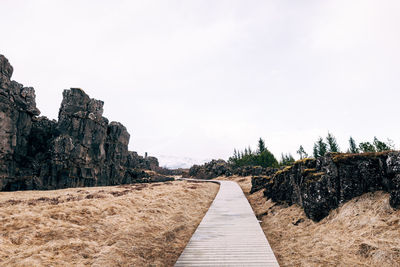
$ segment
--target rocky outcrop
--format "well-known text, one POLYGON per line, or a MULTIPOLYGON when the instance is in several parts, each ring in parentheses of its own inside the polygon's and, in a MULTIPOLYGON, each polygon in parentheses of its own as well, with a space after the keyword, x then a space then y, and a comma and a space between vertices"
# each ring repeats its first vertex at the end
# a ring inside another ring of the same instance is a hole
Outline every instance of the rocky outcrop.
POLYGON ((40 112, 36 107, 34 90, 30 87, 24 87, 23 85, 11 80, 13 69, 6 58, 0 54, 0 188, 7 186, 8 182, 12 180, 16 177, 30 175, 29 166, 26 161, 28 154, 28 142, 32 127, 32 118, 40 114, 40 112))
POLYGON ((271 175, 280 169, 268 167, 254 166, 244 166, 242 167, 234 168, 232 172, 233 172, 234 175, 243 176, 267 176, 271 175))
POLYGON ((199 179, 211 179, 220 176, 224 176, 222 175, 228 176, 232 175, 232 170, 230 166, 226 161, 220 159, 218 160, 213 160, 209 162, 202 165, 196 165, 192 166, 189 170, 189 176, 199 179))
POLYGON ((392 152, 352 154, 332 153, 317 159, 306 159, 298 161, 293 165, 280 170, 269 176, 259 177, 253 177, 252 182, 253 187, 252 192, 264 188, 264 196, 278 203, 297 204, 303 208, 307 216, 315 221, 319 221, 328 215, 331 210, 336 208, 342 203, 368 192, 372 192, 382 190, 390 193, 389 203, 394 208, 400 208, 400 152, 392 152))
POLYGON ((219 176, 228 176, 235 175, 239 176, 270 175, 279 169, 273 168, 267 168, 259 166, 252 166, 232 167, 230 164, 223 160, 219 159, 220 160, 213 160, 209 162, 202 165, 193 165, 189 170, 189 176, 199 179, 210 179, 215 178, 219 176))
POLYGON ((251 194, 260 190, 264 188, 265 186, 266 181, 270 180, 272 178, 269 176, 254 176, 251 178, 251 182, 252 186, 250 191, 250 195, 251 194))
MULTIPOLYGON (((156 158, 150 157, 143 158, 136 153, 128 151, 128 145, 130 136, 125 127, 117 122, 109 122, 103 115, 103 102, 89 97, 84 91, 78 88, 72 88, 63 92, 63 98, 57 121, 38 116, 40 113, 36 106, 34 89, 20 84, 11 80, 13 69, 6 58, 0 54, 0 190, 49 189, 83 186, 112 185, 138 182, 157 181, 142 170, 158 167, 158 162, 156 158)), ((160 176, 159 180, 169 180, 160 176)))

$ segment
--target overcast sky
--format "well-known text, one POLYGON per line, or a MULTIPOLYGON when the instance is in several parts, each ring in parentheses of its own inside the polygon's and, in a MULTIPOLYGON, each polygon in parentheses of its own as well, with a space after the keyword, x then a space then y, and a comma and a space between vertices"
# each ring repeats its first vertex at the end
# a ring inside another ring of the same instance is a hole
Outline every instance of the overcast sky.
POLYGON ((279 158, 281 152, 295 154, 301 143, 310 154, 314 140, 330 131, 336 136, 343 151, 348 148, 347 140, 351 134, 357 141, 371 141, 375 135, 381 139, 391 138, 399 149, 400 143, 399 105, 400 93, 400 1, 244 1, 110 1, 38 1, 0 0, 1 16, 0 54, 4 54, 14 67, 14 80, 36 89, 37 103, 43 115, 56 120, 64 88, 77 87, 84 89, 91 97, 105 101, 105 116, 111 121, 119 121, 127 127, 131 135, 130 149, 160 157, 161 165, 187 157, 199 160, 214 158, 228 159, 234 148, 243 148, 248 145, 255 147, 258 138, 263 136, 269 149, 279 158))

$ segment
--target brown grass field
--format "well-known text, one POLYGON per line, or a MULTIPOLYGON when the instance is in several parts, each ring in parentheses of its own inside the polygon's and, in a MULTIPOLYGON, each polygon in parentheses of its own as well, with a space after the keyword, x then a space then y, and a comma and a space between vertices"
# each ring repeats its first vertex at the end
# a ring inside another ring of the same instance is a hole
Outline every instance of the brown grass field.
MULTIPOLYGON (((236 181, 240 184, 261 223, 262 227, 281 266, 380 266, 400 266, 400 210, 394 210, 389 206, 387 193, 379 192, 365 194, 346 203, 337 209, 332 211, 329 216, 317 223, 307 218, 302 210, 298 205, 286 206, 278 205, 264 198, 261 190, 249 196, 251 185, 251 177, 234 177, 227 179, 236 181)), ((224 180, 228 178, 218 178, 224 180)))
POLYGON ((218 185, 211 183, 199 183, 183 181, 161 183, 125 185, 121 186, 81 188, 45 191, 0 192, 0 266, 173 266, 188 241, 208 209, 218 190, 218 185))

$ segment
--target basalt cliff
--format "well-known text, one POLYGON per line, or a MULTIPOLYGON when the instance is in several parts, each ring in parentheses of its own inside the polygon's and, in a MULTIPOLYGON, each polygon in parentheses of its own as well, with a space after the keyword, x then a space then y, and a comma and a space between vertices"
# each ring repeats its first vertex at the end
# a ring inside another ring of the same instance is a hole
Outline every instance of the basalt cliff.
POLYGON ((291 205, 296 203, 303 208, 307 216, 315 221, 319 221, 328 215, 330 211, 338 207, 342 204, 365 193, 379 191, 384 191, 390 193, 389 202, 390 206, 396 209, 400 207, 400 152, 396 151, 386 151, 388 152, 354 154, 338 153, 330 153, 323 157, 315 159, 305 159, 297 161, 293 165, 277 171, 270 175, 264 176, 256 176, 252 178, 252 186, 251 193, 264 188, 264 196, 275 202, 291 205))
POLYGON ((116 122, 109 122, 107 118, 103 117, 103 102, 89 97, 84 91, 78 88, 72 88, 63 92, 63 97, 57 121, 41 116, 35 102, 35 90, 31 87, 26 87, 11 79, 13 72, 13 68, 4 56, 0 54, 0 190, 7 191, 37 189, 53 189, 71 187, 113 185, 140 182, 170 180, 163 176, 151 177, 144 171, 159 167, 155 157, 141 157, 136 152, 128 151, 128 145, 130 136, 123 124, 116 122))

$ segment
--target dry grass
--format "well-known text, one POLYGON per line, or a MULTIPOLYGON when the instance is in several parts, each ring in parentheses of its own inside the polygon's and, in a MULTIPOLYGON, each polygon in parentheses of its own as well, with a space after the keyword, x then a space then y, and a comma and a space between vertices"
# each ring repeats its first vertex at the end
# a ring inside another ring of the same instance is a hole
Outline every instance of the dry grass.
POLYGON ((46 191, 0 192, 0 266, 166 266, 173 266, 188 241, 208 209, 218 190, 218 185, 211 183, 196 183, 184 181, 162 183, 126 185, 122 186, 82 188, 46 191))
POLYGON ((400 266, 400 210, 396 211, 389 206, 387 193, 379 192, 365 194, 346 203, 337 209, 331 212, 329 216, 317 223, 307 218, 301 208, 296 205, 288 207, 278 205, 264 198, 261 191, 249 195, 251 184, 251 177, 235 177, 228 179, 237 181, 241 186, 253 208, 258 218, 262 221, 261 225, 281 266, 400 266))

